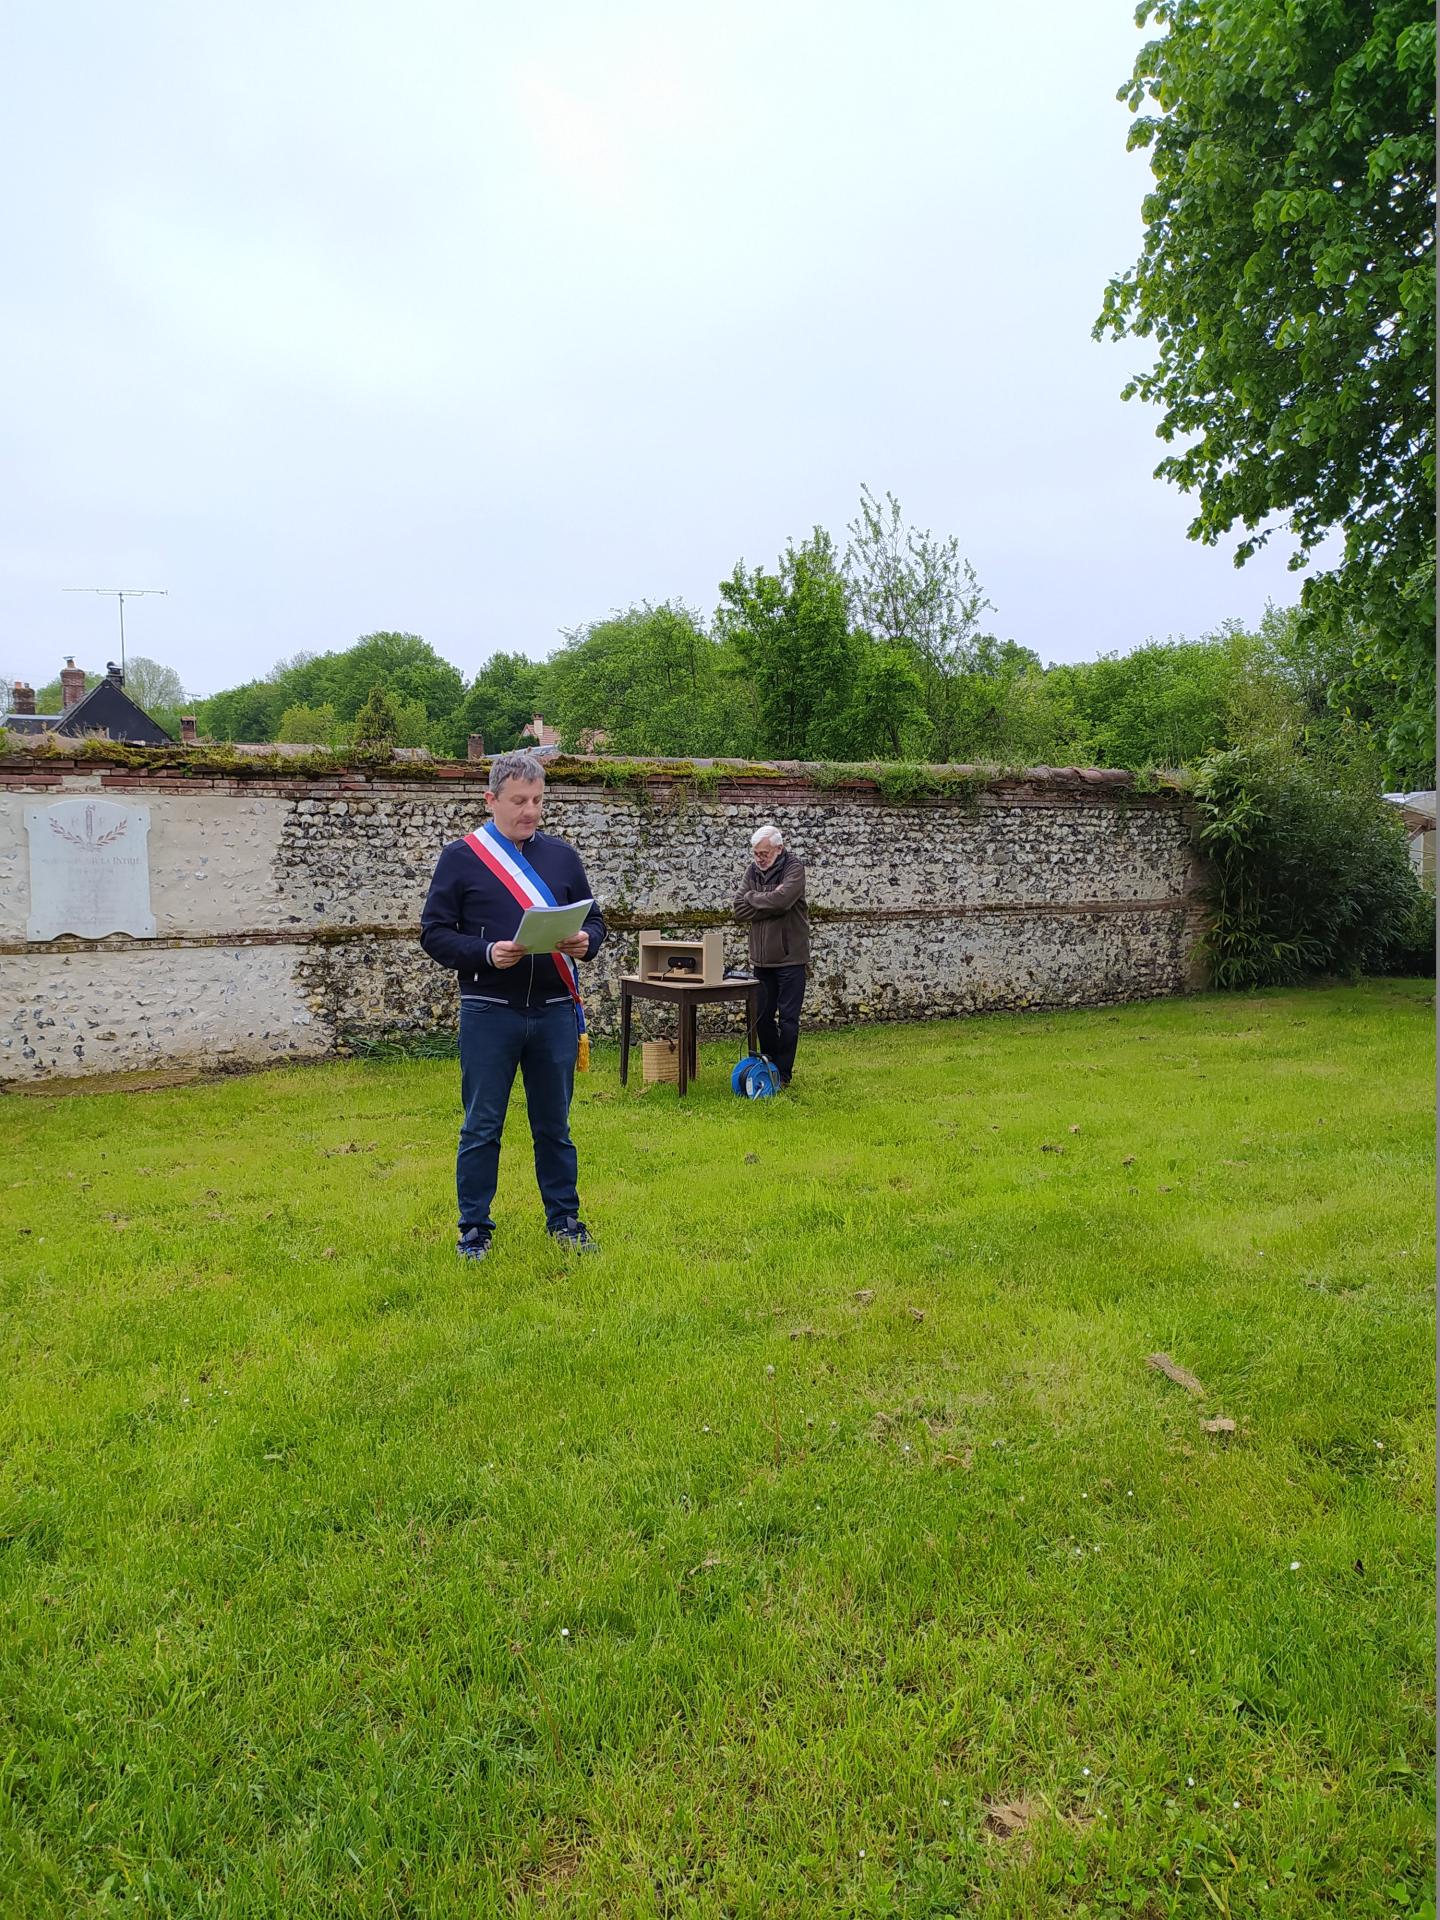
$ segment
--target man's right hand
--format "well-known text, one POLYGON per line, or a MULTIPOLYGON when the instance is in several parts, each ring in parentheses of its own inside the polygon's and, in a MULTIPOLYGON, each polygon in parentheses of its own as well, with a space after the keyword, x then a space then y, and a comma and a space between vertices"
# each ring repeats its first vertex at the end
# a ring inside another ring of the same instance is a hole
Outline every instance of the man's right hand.
POLYGON ((490 964, 499 969, 507 969, 515 965, 526 956, 526 950, 514 941, 503 940, 492 943, 490 951, 490 964))

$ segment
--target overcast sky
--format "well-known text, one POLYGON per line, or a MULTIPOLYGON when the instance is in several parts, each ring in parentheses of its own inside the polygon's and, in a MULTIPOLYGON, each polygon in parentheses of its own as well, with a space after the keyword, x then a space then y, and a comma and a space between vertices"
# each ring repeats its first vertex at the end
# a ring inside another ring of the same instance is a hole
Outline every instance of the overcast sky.
POLYGON ((175 666, 196 694, 256 675, 299 649, 330 650, 378 628, 418 632, 470 675, 498 648, 544 656, 566 628, 640 600, 678 597, 708 613, 737 558, 766 563, 818 521, 842 540, 862 483, 896 492, 912 521, 958 537, 996 608, 991 624, 1050 659, 1082 659, 1294 600, 1282 545, 1245 568, 1184 538, 1194 505, 1152 477, 1156 413, 1118 395, 1141 349, 1090 340, 1105 281, 1137 255, 1145 161, 1124 151, 1128 115, 1114 97, 1140 43, 1130 0, 1043 0, 1012 10, 988 0, 749 0, 501 6, 481 0, 254 0, 226 7, 162 0, 11 0, 0 26, 5 264, 0 280, 0 671, 44 681, 68 651, 94 670, 116 653, 114 603, 61 592, 76 584, 168 588, 126 610, 128 647, 175 666))

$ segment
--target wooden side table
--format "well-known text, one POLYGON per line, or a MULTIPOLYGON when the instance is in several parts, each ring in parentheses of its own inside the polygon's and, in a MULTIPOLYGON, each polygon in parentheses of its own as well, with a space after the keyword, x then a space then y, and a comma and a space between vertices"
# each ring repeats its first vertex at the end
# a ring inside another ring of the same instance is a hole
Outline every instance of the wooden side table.
POLYGON ((620 977, 620 1081, 623 1087, 627 1081, 631 1031, 632 1002, 637 999, 670 1003, 678 1007, 678 1095, 685 1096, 690 1080, 698 1074, 697 1010, 700 1005, 742 1000, 746 1002, 747 1052, 758 1053, 757 1023, 760 982, 752 977, 732 978, 710 986, 677 981, 648 981, 636 976, 620 977))

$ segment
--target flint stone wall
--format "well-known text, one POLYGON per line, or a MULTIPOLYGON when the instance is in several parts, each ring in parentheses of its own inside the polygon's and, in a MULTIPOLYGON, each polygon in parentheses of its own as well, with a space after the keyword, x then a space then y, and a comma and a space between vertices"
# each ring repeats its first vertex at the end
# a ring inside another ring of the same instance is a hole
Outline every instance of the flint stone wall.
MULTIPOLYGON (((354 1042, 453 1027, 456 987, 417 947, 418 917, 438 849, 483 819, 483 768, 444 765, 422 780, 371 772, 239 772, 208 778, 20 756, 0 761, 0 1081, 196 1063, 236 1064, 325 1055, 354 1042), (87 792, 148 807, 153 937, 29 942, 25 805, 87 792)), ((1179 794, 1136 795, 1125 776, 1044 773, 920 802, 887 805, 871 785, 824 790, 800 777, 729 777, 707 793, 662 774, 644 790, 612 789, 573 766, 552 777, 545 826, 574 843, 611 923, 611 940, 582 977, 592 1031, 614 1032, 619 974, 634 967, 637 931, 654 925, 678 933, 724 922, 755 825, 773 818, 808 867, 814 950, 805 1019, 815 1024, 1097 1004, 1181 992, 1197 983, 1191 956, 1202 919, 1189 809, 1179 794)), ((726 964, 745 965, 744 929, 727 926, 726 964)), ((663 1012, 647 1007, 644 1030, 655 1030, 663 1012)))

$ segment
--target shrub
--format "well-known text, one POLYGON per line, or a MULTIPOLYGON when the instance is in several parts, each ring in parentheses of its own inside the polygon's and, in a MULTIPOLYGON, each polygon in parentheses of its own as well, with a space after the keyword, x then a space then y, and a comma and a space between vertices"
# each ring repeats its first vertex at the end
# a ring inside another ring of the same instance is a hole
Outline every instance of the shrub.
POLYGON ((1347 977, 1404 970, 1433 973, 1433 904, 1411 869, 1402 822, 1377 792, 1342 768, 1295 758, 1274 745, 1234 748, 1203 763, 1194 790, 1201 813, 1200 844, 1211 863, 1213 917, 1203 947, 1214 985, 1228 990, 1287 984, 1321 973, 1347 977))

